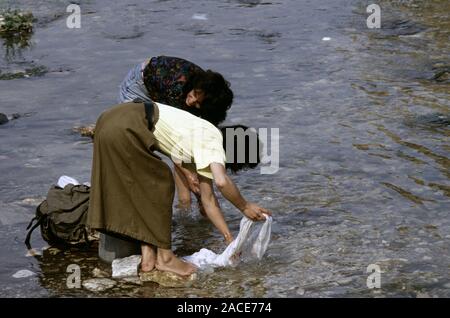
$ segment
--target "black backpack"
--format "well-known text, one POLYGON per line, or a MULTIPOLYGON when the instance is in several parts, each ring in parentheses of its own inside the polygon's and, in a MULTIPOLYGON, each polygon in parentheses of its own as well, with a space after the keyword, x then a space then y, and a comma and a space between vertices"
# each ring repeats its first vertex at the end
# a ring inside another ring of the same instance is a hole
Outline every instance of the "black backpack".
POLYGON ((28 249, 31 249, 30 239, 34 229, 40 226, 41 234, 44 240, 51 246, 65 247, 90 244, 86 222, 87 214, 89 203, 89 194, 90 188, 85 185, 77 185, 69 184, 62 188, 54 185, 49 190, 46 199, 37 207, 35 216, 27 227, 28 232, 25 242, 28 249), (34 220, 37 222, 33 225, 34 220))

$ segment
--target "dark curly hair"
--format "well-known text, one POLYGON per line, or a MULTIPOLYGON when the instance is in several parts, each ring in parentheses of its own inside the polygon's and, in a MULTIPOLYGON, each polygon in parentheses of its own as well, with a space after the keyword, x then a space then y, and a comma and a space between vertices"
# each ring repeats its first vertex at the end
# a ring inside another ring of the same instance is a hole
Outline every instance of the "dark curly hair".
POLYGON ((257 167, 260 162, 261 154, 260 152, 263 146, 258 134, 256 130, 243 125, 232 125, 228 126, 219 127, 223 136, 223 147, 226 152, 226 156, 227 158, 225 168, 235 173, 239 171, 257 167), (230 133, 227 138, 227 131, 230 133))
POLYGON ((230 87, 230 83, 224 79, 224 77, 219 73, 209 70, 205 71, 199 71, 189 76, 183 88, 183 95, 185 98, 191 90, 196 89, 203 91, 205 95, 205 97, 199 109, 188 109, 188 111, 210 122, 214 125, 217 126, 225 120, 228 111, 232 104, 234 95, 230 87))

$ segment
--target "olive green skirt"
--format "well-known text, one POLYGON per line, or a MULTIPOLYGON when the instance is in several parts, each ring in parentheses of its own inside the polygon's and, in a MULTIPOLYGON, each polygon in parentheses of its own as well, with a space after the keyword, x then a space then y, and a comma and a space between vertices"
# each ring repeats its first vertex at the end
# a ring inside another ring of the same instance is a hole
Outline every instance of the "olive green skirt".
MULTIPOLYGON (((111 232, 166 249, 171 249, 171 237, 172 205, 175 191, 173 177, 170 167, 154 154, 153 150, 156 140, 148 124, 144 104, 138 103, 128 103, 117 105, 101 114, 96 123, 91 183, 91 189, 87 225, 93 229, 106 232, 111 232)), ((154 104, 153 125, 158 119, 158 108, 154 104)))

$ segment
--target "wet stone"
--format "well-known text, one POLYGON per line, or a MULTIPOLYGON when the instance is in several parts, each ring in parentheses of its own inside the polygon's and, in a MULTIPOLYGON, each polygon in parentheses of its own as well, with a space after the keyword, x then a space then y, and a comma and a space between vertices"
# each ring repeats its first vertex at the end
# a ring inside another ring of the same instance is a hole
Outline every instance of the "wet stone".
POLYGON ((100 292, 113 288, 117 283, 116 281, 106 278, 96 278, 92 279, 84 280, 82 284, 85 289, 96 292, 100 292))
POLYGON ((79 133, 80 135, 84 137, 88 137, 92 138, 94 137, 95 125, 93 124, 86 126, 76 126, 72 129, 75 133, 79 133))
POLYGON ((121 279, 121 282, 124 282, 129 284, 142 286, 143 284, 139 277, 125 277, 121 279))
POLYGON ((25 257, 33 257, 42 255, 43 254, 39 251, 33 250, 35 249, 30 249, 30 251, 29 249, 25 255, 25 257))
POLYGON ((353 280, 353 278, 351 277, 346 277, 348 278, 343 278, 337 281, 338 284, 341 285, 346 285, 350 284, 353 280))
POLYGON ((432 78, 431 79, 437 82, 442 83, 449 83, 450 81, 450 66, 443 66, 441 67, 437 67, 433 68, 434 74, 432 78))
POLYGON ((14 274, 11 276, 14 278, 24 278, 28 277, 36 275, 35 274, 34 272, 27 270, 20 270, 18 271, 14 274))
POLYGON ((7 116, 5 114, 1 113, 0 114, 0 125, 7 123, 9 121, 7 116))
POLYGON ((305 290, 303 288, 299 288, 298 290, 297 288, 297 293, 298 295, 303 296, 305 294, 305 290))
POLYGON ((123 277, 138 276, 138 269, 141 262, 141 256, 139 255, 134 255, 128 257, 119 259, 115 259, 112 263, 112 277, 116 278, 117 277, 123 277))
POLYGON ((57 248, 52 247, 52 248, 47 249, 47 252, 51 255, 56 255, 60 253, 62 251, 57 248))
POLYGON ((39 198, 26 198, 19 202, 22 204, 25 205, 33 206, 37 206, 46 198, 42 197, 37 197, 39 198))
POLYGON ((416 296, 418 298, 431 298, 431 297, 428 293, 424 292, 418 292, 416 296))
POLYGON ((110 276, 110 274, 105 271, 102 271, 102 270, 98 268, 94 268, 92 272, 92 275, 96 278, 109 278, 110 276))
POLYGON ((415 35, 426 30, 425 27, 413 21, 409 20, 387 20, 383 22, 383 27, 381 31, 384 35, 391 36, 408 36, 415 35))
POLYGON ((194 273, 187 277, 182 277, 178 275, 168 272, 163 272, 155 269, 149 272, 143 272, 139 273, 141 281, 146 282, 154 282, 164 287, 190 287, 197 278, 197 274, 194 273))
POLYGON ((11 80, 25 78, 33 77, 42 76, 48 72, 48 69, 44 66, 33 66, 35 67, 27 68, 23 71, 13 72, 8 72, 4 73, 0 71, 0 80, 11 80))

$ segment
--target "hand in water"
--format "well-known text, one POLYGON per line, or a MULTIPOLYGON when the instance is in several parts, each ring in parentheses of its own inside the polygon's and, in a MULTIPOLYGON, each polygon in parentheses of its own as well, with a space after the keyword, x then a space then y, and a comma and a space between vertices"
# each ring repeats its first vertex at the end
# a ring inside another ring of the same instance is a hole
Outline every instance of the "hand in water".
MULTIPOLYGON (((224 235, 224 239, 227 246, 233 242, 234 241, 234 237, 230 234, 226 235, 224 235)), ((237 262, 239 261, 240 257, 242 254, 242 252, 239 252, 234 254, 230 257, 232 261, 236 263, 237 262)))
POLYGON ((230 234, 226 235, 224 235, 224 239, 226 244, 227 244, 227 246, 232 243, 234 239, 232 235, 230 234))

